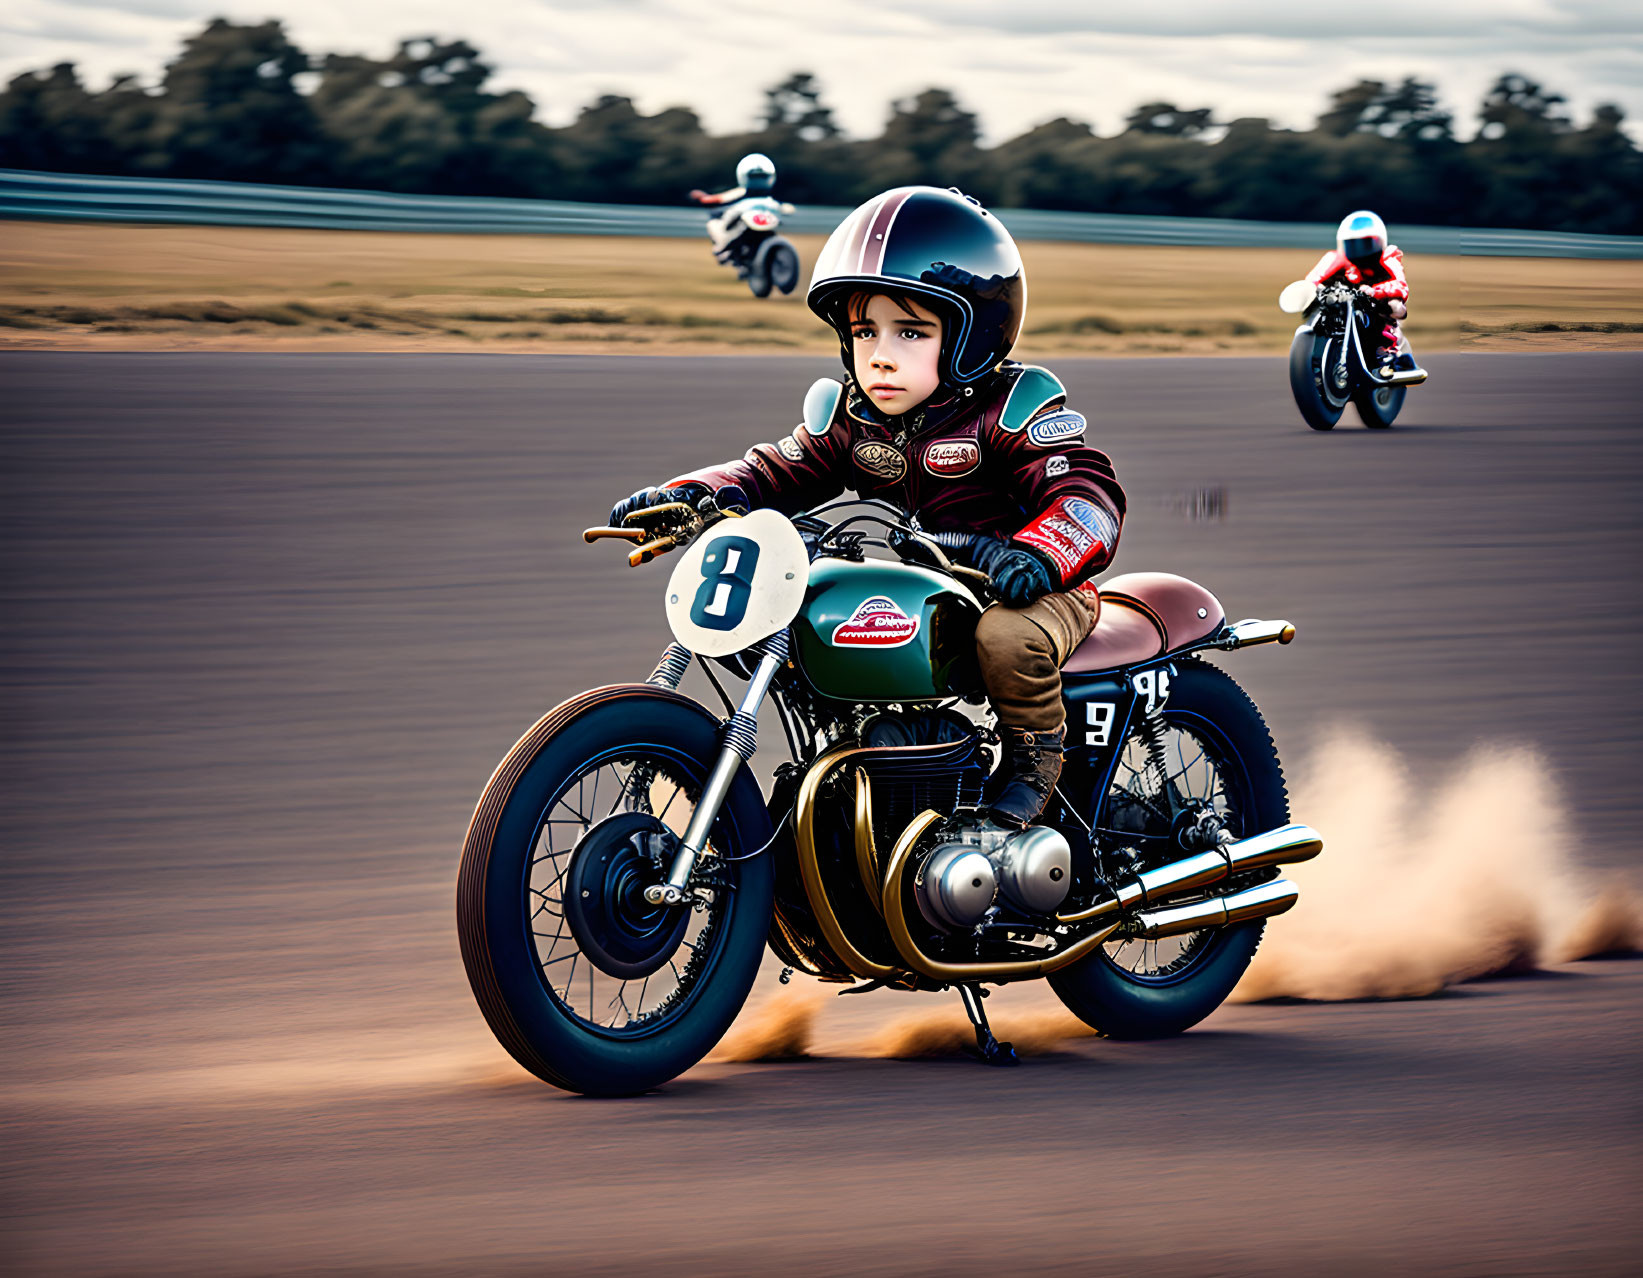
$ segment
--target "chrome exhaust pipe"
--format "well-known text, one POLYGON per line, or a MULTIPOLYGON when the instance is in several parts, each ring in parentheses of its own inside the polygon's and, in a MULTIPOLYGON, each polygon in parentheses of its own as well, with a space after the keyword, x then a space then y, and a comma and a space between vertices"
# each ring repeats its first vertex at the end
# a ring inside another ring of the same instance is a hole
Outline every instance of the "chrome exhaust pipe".
POLYGON ((1278 879, 1227 896, 1154 911, 1142 911, 1135 916, 1137 930, 1131 935, 1145 939, 1155 939, 1270 917, 1288 911, 1298 900, 1298 889, 1290 881, 1278 879))
POLYGON ((1225 842, 1217 848, 1149 870, 1117 888, 1113 896, 1077 913, 1056 916, 1062 924, 1085 922, 1118 911, 1159 904, 1167 897, 1207 886, 1240 871, 1310 860, 1322 851, 1322 841, 1317 832, 1305 825, 1293 824, 1242 839, 1225 842))
POLYGON ((1421 384, 1428 379, 1429 373, 1423 369, 1417 369, 1395 371, 1388 376, 1377 376, 1376 379, 1380 384, 1395 387, 1421 384))

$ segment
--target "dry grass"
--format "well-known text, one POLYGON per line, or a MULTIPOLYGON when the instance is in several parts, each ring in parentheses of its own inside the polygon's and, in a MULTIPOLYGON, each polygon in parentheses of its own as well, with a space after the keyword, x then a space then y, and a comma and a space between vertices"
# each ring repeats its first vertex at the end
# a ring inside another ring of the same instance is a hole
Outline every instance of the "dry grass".
MULTIPOLYGON (((350 349, 829 353, 837 347, 796 296, 757 301, 694 240, 614 237, 471 236, 270 229, 112 226, 0 223, 0 347, 171 349, 350 349)), ((1285 349, 1294 321, 1276 310, 1276 292, 1316 259, 1300 250, 1169 248, 1031 243, 1025 246, 1033 303, 1019 355, 1276 353, 1285 349)), ((1596 348, 1643 347, 1643 263, 1416 256, 1410 266, 1415 292, 1411 336, 1418 350, 1518 347, 1596 348)), ((816 237, 795 237, 807 263, 820 245, 816 237)))

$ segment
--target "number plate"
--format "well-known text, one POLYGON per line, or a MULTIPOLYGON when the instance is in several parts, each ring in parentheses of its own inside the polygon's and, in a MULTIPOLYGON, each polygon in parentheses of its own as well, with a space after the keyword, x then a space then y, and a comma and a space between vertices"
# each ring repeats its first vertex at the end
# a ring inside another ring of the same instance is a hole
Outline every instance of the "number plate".
POLYGON ((677 640, 693 652, 716 657, 735 653, 789 625, 802 606, 808 581, 808 555, 801 536, 786 517, 775 510, 759 510, 741 519, 725 519, 699 538, 677 564, 668 585, 667 618, 677 640))

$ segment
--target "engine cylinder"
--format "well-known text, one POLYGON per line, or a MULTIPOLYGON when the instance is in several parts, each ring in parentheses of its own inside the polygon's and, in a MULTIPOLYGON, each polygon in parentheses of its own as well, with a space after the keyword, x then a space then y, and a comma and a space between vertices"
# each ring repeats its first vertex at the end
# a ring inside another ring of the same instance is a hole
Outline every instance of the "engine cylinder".
POLYGON ((938 847, 926 860, 915 881, 915 896, 921 912, 938 927, 961 929, 971 927, 980 921, 991 907, 997 894, 998 882, 992 861, 976 846, 963 843, 949 843, 938 847))
POLYGON ((1070 846, 1064 836, 1052 828, 1037 825, 1017 832, 990 824, 965 826, 935 848, 925 860, 915 882, 915 896, 921 912, 932 924, 945 929, 965 929, 980 923, 1000 895, 1013 908, 1029 915, 1050 914, 1063 903, 1071 887, 1072 861, 1070 846))
POLYGON ((998 871, 1000 889, 1011 903, 1029 913, 1050 913, 1061 905, 1070 890, 1072 865, 1071 849, 1065 837, 1050 827, 1034 826, 1010 836, 991 857, 998 871))

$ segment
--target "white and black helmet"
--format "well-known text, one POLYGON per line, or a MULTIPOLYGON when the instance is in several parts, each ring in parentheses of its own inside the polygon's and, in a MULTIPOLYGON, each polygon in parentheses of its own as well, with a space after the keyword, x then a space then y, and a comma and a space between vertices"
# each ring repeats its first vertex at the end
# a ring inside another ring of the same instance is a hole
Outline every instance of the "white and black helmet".
POLYGON ((772 190, 775 182, 776 172, 773 161, 763 153, 751 153, 741 158, 736 167, 737 184, 750 194, 765 194, 772 190))
POLYGON ((855 293, 889 289, 915 297, 940 315, 944 323, 939 369, 942 384, 955 391, 979 381, 1007 357, 1019 334, 1027 302, 1026 274, 1015 241, 999 221, 974 200, 953 189, 911 185, 887 191, 860 206, 832 233, 817 260, 806 299, 811 309, 839 333, 846 369, 852 368, 848 302, 855 293))
POLYGON ((1386 225, 1378 215, 1368 210, 1358 210, 1348 215, 1339 224, 1336 237, 1337 248, 1348 261, 1357 266, 1366 266, 1380 260, 1385 251, 1388 241, 1386 225))

